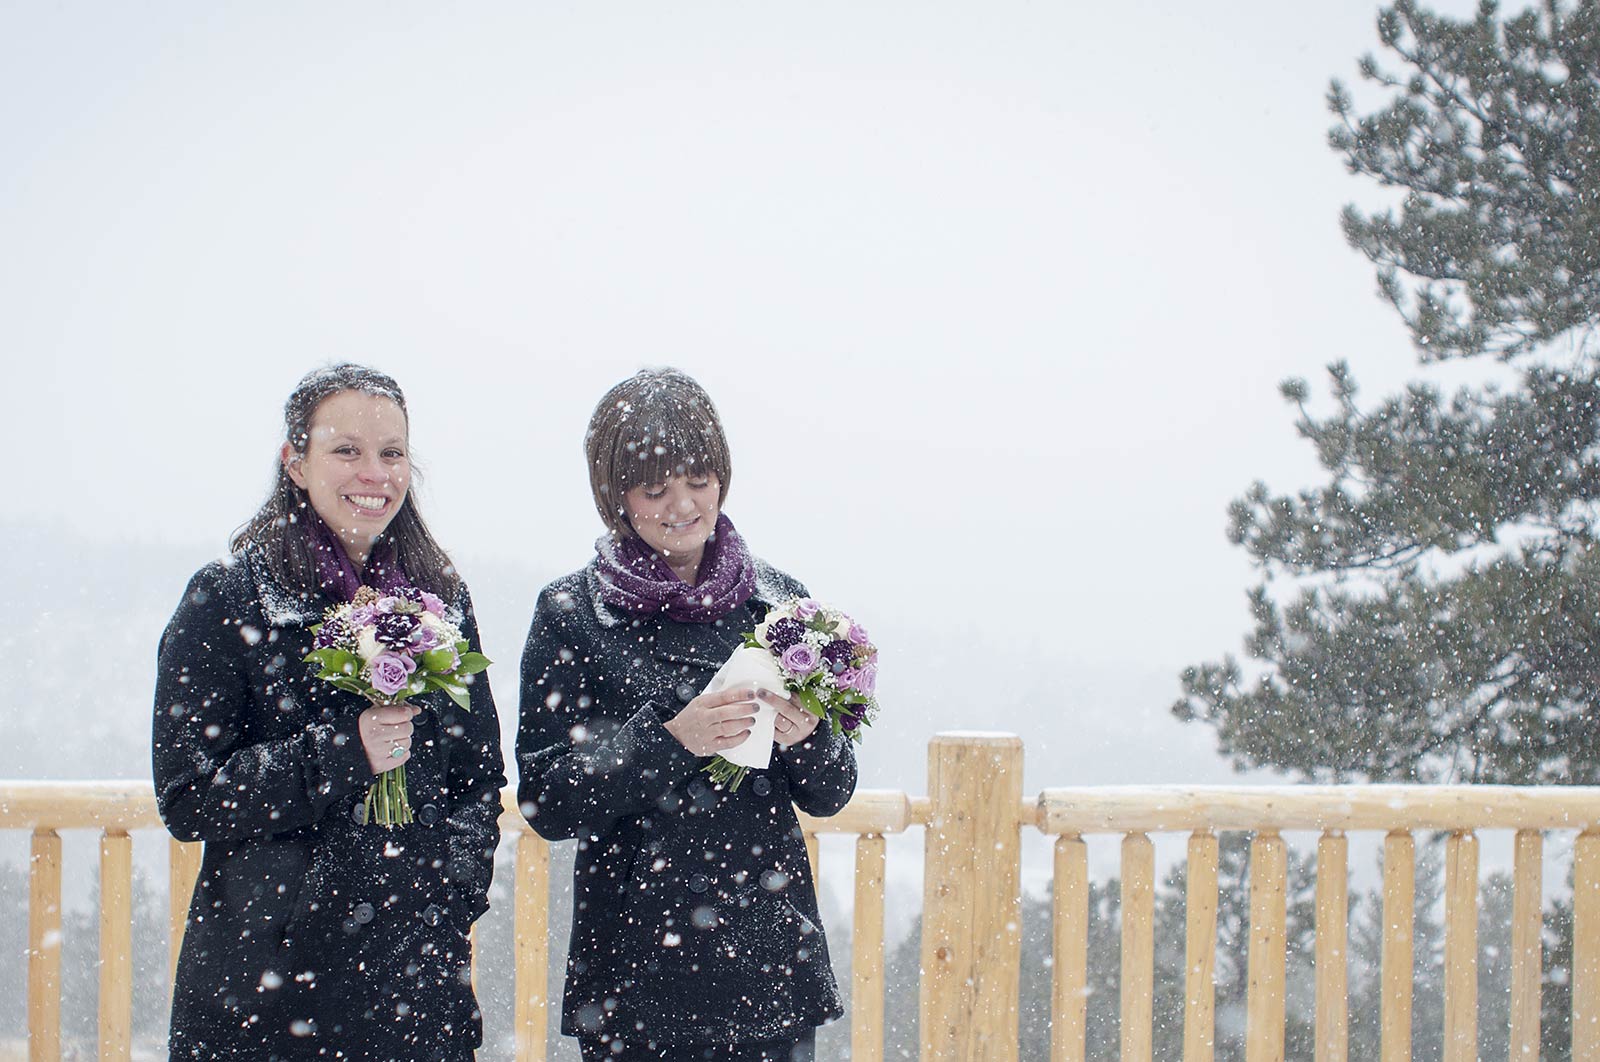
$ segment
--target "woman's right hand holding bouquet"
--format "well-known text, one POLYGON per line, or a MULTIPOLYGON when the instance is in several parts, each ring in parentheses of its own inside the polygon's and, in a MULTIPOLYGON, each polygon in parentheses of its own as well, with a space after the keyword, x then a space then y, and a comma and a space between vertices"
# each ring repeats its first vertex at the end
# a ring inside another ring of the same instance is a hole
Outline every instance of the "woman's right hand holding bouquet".
POLYGON ((361 712, 358 721, 358 729, 366 756, 374 775, 379 775, 405 763, 410 757, 413 727, 411 720, 421 711, 418 707, 408 704, 375 705, 361 712))

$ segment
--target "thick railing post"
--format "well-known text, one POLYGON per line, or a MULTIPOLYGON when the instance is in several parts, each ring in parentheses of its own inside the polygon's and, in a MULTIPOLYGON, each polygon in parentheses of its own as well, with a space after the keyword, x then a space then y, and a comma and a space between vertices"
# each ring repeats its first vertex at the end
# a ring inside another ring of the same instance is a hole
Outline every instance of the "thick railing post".
POLYGON ((55 830, 40 830, 33 833, 31 854, 28 971, 28 1034, 30 1062, 59 1062, 61 1056, 62 840, 55 830))
POLYGON ((929 744, 930 816, 925 835, 925 883, 920 1012, 922 1062, 1015 1062, 1017 1057, 1018 999, 1021 930, 1020 893, 1020 821, 1023 751, 1021 739, 1010 734, 938 734, 929 744))

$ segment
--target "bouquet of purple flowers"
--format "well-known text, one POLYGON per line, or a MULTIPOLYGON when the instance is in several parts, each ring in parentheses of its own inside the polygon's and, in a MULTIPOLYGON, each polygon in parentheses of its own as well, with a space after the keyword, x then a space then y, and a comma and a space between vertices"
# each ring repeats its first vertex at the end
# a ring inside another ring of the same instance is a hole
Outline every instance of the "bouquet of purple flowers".
MULTIPOLYGON (((458 626, 447 617, 444 603, 436 595, 408 586, 381 593, 363 586, 350 602, 328 609, 321 624, 313 626, 314 649, 303 659, 318 669, 316 676, 342 690, 360 695, 374 705, 399 705, 412 695, 433 691, 445 692, 462 710, 471 710, 466 684, 491 664, 485 656, 470 649, 458 626)), ((379 775, 366 797, 367 821, 387 827, 410 823, 413 818, 407 795, 403 764, 379 775)))
MULTIPOLYGON (((758 687, 789 692, 835 734, 844 734, 854 741, 861 741, 862 728, 874 722, 879 708, 875 698, 879 655, 865 628, 841 611, 809 598, 794 598, 771 609, 713 681, 713 688, 749 682, 758 687)), ((761 707, 750 737, 741 745, 718 756, 705 768, 714 781, 736 791, 750 767, 765 767, 770 760, 773 709, 761 707)))

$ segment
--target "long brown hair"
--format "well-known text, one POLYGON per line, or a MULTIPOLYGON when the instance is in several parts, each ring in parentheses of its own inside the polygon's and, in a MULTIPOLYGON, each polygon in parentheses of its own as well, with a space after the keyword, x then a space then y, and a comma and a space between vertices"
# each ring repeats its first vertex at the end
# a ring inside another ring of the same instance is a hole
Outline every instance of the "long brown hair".
MULTIPOLYGON (((230 537, 230 550, 235 553, 248 551, 283 588, 309 597, 319 589, 318 567, 302 523, 314 513, 307 493, 295 484, 280 460, 271 493, 256 514, 230 537)), ((355 364, 343 363, 310 372, 298 382, 284 406, 285 439, 298 457, 305 454, 309 443, 311 422, 321 402, 334 395, 348 390, 393 400, 410 423, 404 396, 395 380, 382 372, 355 364)), ((380 539, 394 548, 395 560, 413 585, 453 601, 461 581, 452 562, 428 529, 420 513, 415 495, 416 470, 413 466, 413 478, 402 504, 380 539)))

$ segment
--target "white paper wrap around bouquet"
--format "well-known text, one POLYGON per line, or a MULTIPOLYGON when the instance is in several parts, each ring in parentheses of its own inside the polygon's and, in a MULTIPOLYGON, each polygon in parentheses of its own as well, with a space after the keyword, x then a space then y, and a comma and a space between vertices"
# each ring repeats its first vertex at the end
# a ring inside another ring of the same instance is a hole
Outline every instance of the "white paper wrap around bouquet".
MULTIPOLYGON (((712 693, 728 688, 747 687, 767 690, 787 696, 782 670, 767 649, 746 646, 736 649, 707 685, 703 692, 712 693)), ((765 768, 769 765, 774 738, 775 708, 758 700, 755 719, 748 738, 737 746, 721 753, 723 758, 737 765, 749 768, 765 768)))

